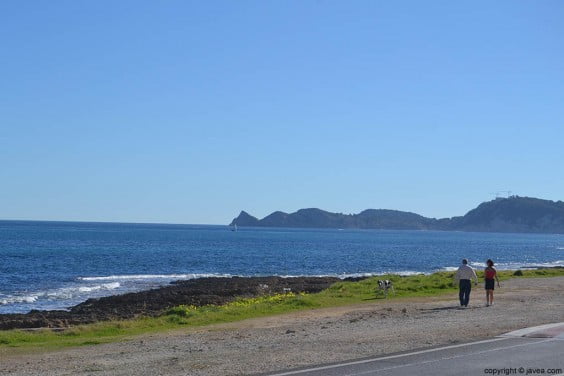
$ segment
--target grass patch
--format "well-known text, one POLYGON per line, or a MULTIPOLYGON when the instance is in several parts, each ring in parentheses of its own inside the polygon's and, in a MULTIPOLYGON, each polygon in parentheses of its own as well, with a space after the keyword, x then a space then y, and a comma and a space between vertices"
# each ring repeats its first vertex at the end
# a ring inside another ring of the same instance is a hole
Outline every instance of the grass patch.
POLYGON ((316 300, 316 294, 307 294, 303 293, 297 294, 291 293, 279 294, 243 299, 238 299, 222 306, 216 306, 210 305, 201 307, 189 306, 180 306, 169 309, 163 317, 169 322, 179 325, 188 326, 202 326, 219 323, 238 321, 246 319, 290 312, 303 309, 321 307, 316 300))
MULTIPOLYGON (((55 349, 67 347, 94 345, 125 340, 140 334, 166 331, 181 328, 190 328, 279 314, 308 309, 339 306, 369 302, 384 301, 383 293, 377 291, 377 279, 388 279, 394 282, 395 294, 389 294, 389 299, 397 299, 414 297, 437 296, 456 292, 457 288, 453 283, 453 272, 439 272, 429 275, 402 276, 394 275, 379 276, 356 282, 337 282, 327 289, 317 294, 290 293, 252 298, 238 299, 222 306, 180 306, 169 309, 164 315, 154 318, 143 317, 131 320, 104 322, 73 327, 61 332, 55 332, 48 329, 32 331, 16 330, 0 331, 0 353, 20 349, 55 349)), ((498 273, 501 281, 513 278, 531 278, 564 276, 564 268, 551 268, 553 269, 523 270, 519 274, 512 271, 502 271, 498 273)), ((483 272, 478 272, 478 276, 483 282, 483 272)))

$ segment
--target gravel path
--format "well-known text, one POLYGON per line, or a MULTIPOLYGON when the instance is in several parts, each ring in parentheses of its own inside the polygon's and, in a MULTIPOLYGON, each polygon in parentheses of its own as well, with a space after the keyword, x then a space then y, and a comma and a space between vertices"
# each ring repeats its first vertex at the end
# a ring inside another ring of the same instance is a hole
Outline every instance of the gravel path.
POLYGON ((564 321, 564 277, 542 279, 516 279, 505 282, 496 292, 496 301, 494 307, 484 307, 485 295, 482 285, 474 289, 468 309, 459 309, 456 295, 437 298, 400 299, 387 301, 379 300, 362 305, 327 309, 314 310, 209 327, 195 330, 180 330, 170 333, 136 337, 126 342, 77 348, 38 354, 12 354, 0 349, 0 375, 226 375, 259 373, 322 363, 340 361, 437 345, 448 344, 486 338, 528 326, 564 321))

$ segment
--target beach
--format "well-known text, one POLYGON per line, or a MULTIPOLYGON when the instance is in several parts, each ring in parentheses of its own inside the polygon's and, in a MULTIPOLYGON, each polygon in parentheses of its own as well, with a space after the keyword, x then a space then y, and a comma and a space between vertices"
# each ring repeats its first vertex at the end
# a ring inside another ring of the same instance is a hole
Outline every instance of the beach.
POLYGON ((564 321, 564 277, 549 278, 526 278, 512 279, 502 283, 502 289, 496 289, 496 301, 494 307, 485 307, 485 296, 482 284, 473 289, 470 305, 465 309, 459 308, 457 294, 428 297, 381 300, 352 306, 311 310, 195 329, 181 329, 169 332, 132 337, 124 342, 37 353, 24 353, 8 349, 1 349, 0 374, 21 375, 218 375, 256 374, 310 365, 347 360, 494 337, 503 333, 529 326, 564 321))

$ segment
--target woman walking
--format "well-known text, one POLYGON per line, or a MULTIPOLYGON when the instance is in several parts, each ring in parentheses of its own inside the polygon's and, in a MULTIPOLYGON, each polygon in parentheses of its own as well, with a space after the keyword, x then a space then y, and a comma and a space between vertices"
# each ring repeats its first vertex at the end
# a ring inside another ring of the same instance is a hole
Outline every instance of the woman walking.
POLYGON ((501 287, 499 281, 496 270, 494 267, 494 263, 490 258, 486 262, 487 266, 484 272, 485 274, 485 281, 486 299, 487 301, 486 306, 490 306, 493 305, 493 301, 494 297, 493 298, 494 286, 496 280, 498 287, 501 287))

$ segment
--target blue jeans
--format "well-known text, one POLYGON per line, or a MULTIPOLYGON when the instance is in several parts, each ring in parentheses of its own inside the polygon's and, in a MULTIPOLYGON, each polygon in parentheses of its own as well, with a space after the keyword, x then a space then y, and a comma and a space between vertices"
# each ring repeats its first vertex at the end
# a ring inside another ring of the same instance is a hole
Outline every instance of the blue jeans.
POLYGON ((461 306, 467 306, 469 302, 470 295, 471 289, 471 281, 466 279, 464 279, 459 281, 459 297, 461 306))

